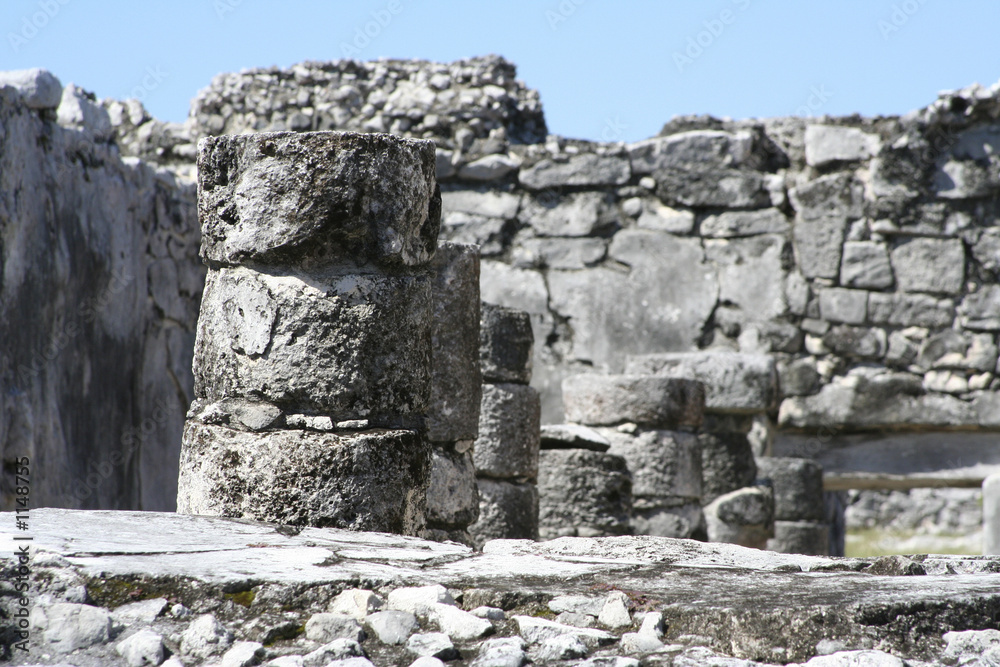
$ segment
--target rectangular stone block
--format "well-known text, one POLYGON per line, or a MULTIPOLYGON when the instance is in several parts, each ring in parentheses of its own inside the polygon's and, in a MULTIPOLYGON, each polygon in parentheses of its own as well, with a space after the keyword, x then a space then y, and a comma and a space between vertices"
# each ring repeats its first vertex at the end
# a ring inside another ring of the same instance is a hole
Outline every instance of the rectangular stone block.
POLYGON ((632 433, 624 433, 612 428, 598 428, 598 432, 612 444, 607 452, 624 457, 632 477, 632 492, 635 499, 675 498, 682 497, 698 503, 702 494, 701 448, 696 434, 666 430, 636 430, 632 433))
POLYGON ((866 160, 878 152, 880 142, 878 137, 856 128, 824 125, 807 125, 804 137, 806 163, 811 166, 822 166, 832 162, 866 160))
POLYGON ((826 516, 823 492, 823 468, 817 463, 809 459, 784 457, 762 457, 757 460, 757 479, 765 481, 769 480, 774 491, 775 519, 782 521, 822 521, 826 516))
POLYGON ((429 480, 427 491, 426 514, 428 525, 432 528, 461 529, 476 521, 479 514, 479 497, 475 471, 470 452, 458 453, 453 448, 436 446, 432 449, 429 480))
POLYGON ((963 241, 959 239, 912 238, 901 243, 890 251, 891 262, 899 288, 905 292, 958 293, 963 286, 965 266, 965 253, 963 241))
POLYGON ((583 450, 544 450, 540 452, 538 485, 539 501, 539 534, 541 539, 552 539, 563 536, 591 537, 628 534, 632 509, 631 478, 624 458, 616 455, 583 450))
POLYGON ((868 292, 863 290, 859 290, 839 288, 821 288, 819 292, 819 306, 822 319, 833 322, 841 322, 851 324, 863 324, 866 320, 867 314, 868 292))
POLYGON ((195 395, 215 401, 239 397, 272 402, 286 411, 319 413, 336 421, 364 419, 377 426, 419 425, 427 409, 430 392, 431 318, 431 280, 426 276, 268 274, 241 267, 216 269, 209 272, 202 301, 194 357, 195 395))
POLYGON ((699 381, 644 375, 610 375, 582 374, 568 377, 562 383, 564 406, 567 421, 593 426, 614 425, 624 423, 632 423, 670 429, 679 428, 696 428, 701 424, 704 407, 704 387, 699 381))
POLYGON ((534 484, 478 478, 479 499, 479 520, 469 527, 469 531, 478 546, 491 539, 520 539, 537 540, 539 535, 538 522, 539 510, 538 493, 534 484))
POLYGON ((632 519, 632 533, 638 535, 651 535, 684 539, 699 539, 703 541, 707 540, 705 523, 703 511, 700 503, 696 501, 664 507, 634 507, 632 519))
POLYGON ((698 380, 705 385, 705 410, 711 412, 729 412, 742 413, 763 412, 774 408, 777 397, 777 376, 773 358, 768 355, 748 354, 724 351, 698 351, 628 356, 625 372, 629 374, 648 374, 698 380))
POLYGON ((704 508, 705 519, 709 541, 733 544, 758 549, 766 548, 767 541, 774 536, 773 499, 771 489, 767 487, 755 486, 742 488, 719 497, 704 508))
POLYGON ((570 157, 566 162, 557 162, 548 159, 544 159, 529 167, 520 170, 518 179, 521 185, 531 190, 541 190, 546 188, 566 186, 613 186, 627 183, 631 175, 630 161, 625 156, 603 156, 590 153, 583 153, 570 157))
POLYGON ((243 518, 289 525, 326 527, 416 535, 424 526, 430 455, 430 446, 418 432, 406 430, 376 430, 345 434, 321 433, 299 430, 280 430, 256 434, 190 420, 185 425, 181 454, 177 507, 179 513, 243 518))
POLYGON ((774 537, 767 540, 766 549, 780 553, 799 554, 822 556, 829 555, 830 547, 830 527, 827 523, 804 521, 793 521, 775 520, 774 525, 774 537))
POLYGON ((703 432, 697 435, 701 451, 702 489, 702 505, 708 504, 720 496, 753 484, 757 476, 757 470, 751 445, 746 434, 738 431, 719 431, 703 432))
POLYGON ((531 381, 532 363, 532 354, 534 339, 530 317, 527 312, 483 302, 482 307, 479 334, 479 360, 483 381, 493 383, 516 383, 527 384, 531 381))
POLYGON ((482 378, 480 367, 480 263, 478 246, 444 243, 439 248, 431 264, 432 278, 432 311, 433 315, 431 363, 432 371, 430 403, 427 418, 428 438, 435 442, 447 442, 476 439, 478 431, 482 378))
POLYGON ((538 472, 538 459, 540 439, 540 399, 537 391, 529 386, 516 384, 488 384, 482 386, 482 398, 478 436, 473 449, 473 459, 477 473, 481 476, 504 479, 536 479, 538 472))
POLYGON ((250 262, 276 264, 301 261, 415 266, 426 263, 434 254, 440 223, 441 204, 435 176, 435 147, 432 141, 403 139, 386 134, 363 134, 347 132, 276 132, 206 137, 199 142, 198 173, 198 208, 202 229, 202 257, 211 263, 234 264, 250 262))
POLYGON ((869 294, 868 311, 868 320, 876 324, 886 324, 903 327, 914 326, 939 328, 950 326, 955 316, 954 302, 950 299, 944 298, 940 299, 924 294, 883 293, 873 292, 869 294))

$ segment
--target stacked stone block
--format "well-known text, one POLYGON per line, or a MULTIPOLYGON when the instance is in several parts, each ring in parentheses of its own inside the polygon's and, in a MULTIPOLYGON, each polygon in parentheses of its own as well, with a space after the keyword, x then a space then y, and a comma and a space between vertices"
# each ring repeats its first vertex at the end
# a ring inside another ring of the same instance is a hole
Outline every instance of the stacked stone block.
POLYGON ((432 368, 431 399, 427 422, 428 438, 432 444, 430 480, 427 493, 427 529, 423 536, 432 539, 449 539, 467 544, 473 543, 467 529, 479 516, 479 499, 472 453, 473 444, 478 434, 482 379, 479 361, 480 301, 479 292, 479 250, 477 246, 443 242, 438 248, 431 266, 433 277, 432 297, 433 321, 431 362, 432 368))
POLYGON ((812 460, 786 457, 765 457, 757 460, 758 477, 762 482, 769 481, 774 494, 774 537, 767 542, 767 550, 785 553, 798 553, 814 555, 828 555, 830 551, 830 527, 826 521, 822 467, 812 460))
POLYGON ((182 513, 230 516, 281 523, 416 534, 424 528, 430 449, 424 425, 430 407, 434 277, 428 268, 436 246, 441 204, 434 179, 434 144, 379 135, 325 132, 304 134, 276 133, 208 138, 200 143, 198 208, 202 231, 202 255, 209 269, 199 320, 194 358, 195 396, 183 434, 177 510, 182 513))
POLYGON ((589 374, 568 377, 562 384, 567 419, 572 423, 558 428, 558 433, 545 438, 540 463, 540 531, 543 539, 565 535, 592 536, 637 533, 681 537, 700 536, 704 531, 699 498, 701 494, 700 454, 694 430, 701 424, 705 393, 699 382, 647 376, 629 375, 604 376, 589 374), (584 437, 572 430, 590 426, 598 437, 584 437))
POLYGON ((478 435, 473 453, 479 496, 479 520, 469 529, 479 545, 490 539, 539 539, 537 479, 539 472, 540 403, 537 391, 528 385, 531 379, 533 335, 529 315, 524 311, 483 303, 479 339, 479 362, 483 383, 478 435))
POLYGON ((773 529, 773 500, 767 487, 756 486, 757 470, 750 435, 768 411, 775 408, 777 381, 774 363, 770 356, 722 351, 683 352, 630 356, 626 364, 626 372, 645 373, 666 377, 698 379, 705 384, 705 416, 697 437, 700 448, 702 479, 701 502, 705 509, 708 540, 763 548, 773 529))

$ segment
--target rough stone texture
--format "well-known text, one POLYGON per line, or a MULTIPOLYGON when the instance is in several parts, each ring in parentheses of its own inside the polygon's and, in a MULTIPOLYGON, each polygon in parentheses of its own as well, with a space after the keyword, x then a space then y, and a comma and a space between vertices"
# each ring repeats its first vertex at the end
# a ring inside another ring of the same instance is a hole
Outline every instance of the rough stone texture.
POLYGON ((702 503, 707 504, 719 496, 752 484, 756 478, 757 470, 752 449, 746 431, 736 431, 726 428, 720 428, 711 420, 697 436, 701 449, 702 489, 702 503))
MULTIPOLYGON (((415 658, 401 645, 387 645, 370 635, 360 646, 311 661, 327 650, 280 633, 281 626, 301 627, 315 614, 324 612, 337 591, 361 577, 389 595, 403 587, 437 585, 462 592, 466 606, 494 599, 520 620, 498 625, 498 638, 459 644, 456 648, 470 662, 493 651, 523 660, 522 630, 543 643, 554 627, 561 634, 566 626, 543 618, 548 603, 572 596, 599 615, 612 592, 642 592, 638 602, 651 610, 662 637, 642 619, 642 632, 679 647, 665 655, 695 665, 736 658, 770 663, 807 660, 819 653, 874 645, 914 664, 955 664, 994 654, 996 645, 995 617, 1000 585, 996 557, 929 556, 906 560, 929 574, 918 579, 885 573, 893 566, 889 559, 847 559, 771 553, 725 544, 709 544, 644 536, 627 536, 592 539, 564 538, 548 542, 493 541, 479 554, 459 545, 434 543, 399 536, 307 528, 299 534, 279 533, 272 524, 161 513, 90 512, 32 509, 34 547, 38 549, 31 576, 33 590, 62 604, 61 581, 88 584, 95 612, 116 605, 133 591, 157 588, 194 612, 191 616, 163 615, 149 625, 128 627, 126 633, 146 629, 166 638, 183 635, 200 615, 212 611, 238 642, 266 643, 263 659, 277 665, 325 663, 365 652, 376 666, 409 665, 415 658), (255 600, 249 607, 231 603, 234 589, 255 600), (815 624, 816 614, 823 614, 824 624, 815 624)), ((594 661, 613 661, 616 656, 643 657, 627 648, 623 632, 568 627, 586 644, 594 661)), ((113 643, 95 644, 63 660, 88 667, 121 663, 113 643)), ((32 634, 31 652, 16 662, 46 663, 47 646, 32 634)), ((5 572, 13 563, 10 533, 0 536, 5 572)), ((419 619, 419 635, 435 631, 429 622, 419 619)), ((14 612, 13 597, 3 596, 4 612, 14 612)), ((0 520, 14 521, 12 512, 0 520)))
POLYGON ((781 521, 822 521, 825 516, 823 501, 823 468, 810 459, 801 459, 782 457, 761 457, 756 460, 757 478, 761 480, 769 480, 774 493, 774 519, 781 521))
POLYGON ((416 432, 376 430, 349 434, 320 434, 307 431, 284 430, 255 434, 189 421, 185 428, 178 497, 179 513, 241 517, 292 525, 310 525, 413 534, 423 528, 430 459, 429 447, 416 432))
POLYGON ((844 243, 840 275, 841 283, 848 287, 876 289, 884 289, 892 286, 894 282, 894 276, 885 244, 869 241, 848 241, 844 243))
POLYGON ((488 540, 495 539, 522 539, 537 540, 539 535, 538 519, 539 515, 539 502, 538 491, 535 484, 480 478, 477 481, 479 493, 479 520, 469 527, 469 532, 480 546, 488 540))
POLYGON ((619 375, 607 376, 592 374, 570 376, 563 381, 563 394, 567 421, 594 426, 613 425, 625 422, 668 428, 696 428, 700 425, 705 402, 705 393, 702 383, 691 380, 640 375, 619 375))
POLYGON ((527 312, 487 303, 482 303, 480 327, 479 354, 480 365, 483 381, 493 383, 517 383, 528 384, 531 378, 532 364, 532 352, 534 341, 530 318, 527 312))
POLYGON ((601 452, 607 451, 611 445, 610 441, 594 429, 577 424, 550 424, 541 426, 541 448, 548 449, 586 449, 601 452))
POLYGON ((830 554, 830 527, 827 523, 806 521, 791 521, 775 519, 774 524, 774 537, 767 540, 766 550, 782 553, 791 553, 824 556, 830 554))
POLYGON ((551 539, 567 535, 586 537, 624 534, 628 532, 632 506, 631 480, 625 460, 621 456, 583 450, 541 450, 539 458, 538 494, 539 498, 539 534, 542 539, 551 539))
POLYGON ((983 492, 984 554, 1000 554, 1000 473, 994 473, 984 480, 982 488, 983 492))
POLYGON ((206 138, 199 145, 199 216, 203 233, 202 255, 207 261, 231 264, 252 261, 275 265, 310 260, 319 263, 345 262, 416 265, 426 263, 434 253, 440 220, 440 200, 436 190, 433 143, 402 140, 386 135, 327 132, 302 134, 281 132, 206 138))
POLYGON ((773 359, 769 356, 716 351, 701 351, 685 353, 667 353, 629 356, 626 366, 626 374, 649 374, 697 380, 705 385, 705 410, 713 412, 762 412, 773 408, 777 393, 777 377, 773 359))
POLYGON ((449 448, 435 447, 432 452, 426 500, 426 517, 429 525, 438 528, 464 528, 477 520, 479 509, 479 499, 476 481, 476 472, 471 452, 458 453, 449 448))
POLYGON ((907 292, 957 293, 961 288, 963 283, 965 262, 964 246, 961 240, 955 239, 946 240, 917 238, 906 241, 892 249, 890 253, 893 269, 901 290, 907 292))
POLYGON ((812 166, 823 166, 831 162, 844 161, 857 161, 869 158, 878 152, 879 141, 877 136, 863 132, 855 128, 811 124, 806 127, 804 137, 806 163, 812 166))
POLYGON ((540 426, 540 406, 538 393, 530 386, 513 384, 487 384, 482 386, 482 404, 479 427, 479 436, 474 444, 473 457, 476 473, 481 476, 505 479, 517 478, 533 479, 537 476, 540 426))
POLYGON ((207 279, 195 346, 195 392, 198 397, 216 400, 234 397, 263 399, 284 407, 317 412, 337 421, 362 418, 385 427, 413 423, 427 412, 431 385, 432 290, 429 276, 393 276, 373 274, 325 275, 263 273, 244 267, 212 269, 207 279))
POLYGON ((598 431, 611 443, 608 453, 623 457, 631 474, 634 504, 638 506, 639 500, 670 499, 698 500, 702 494, 702 452, 696 434, 665 430, 637 430, 632 433, 623 433, 611 428, 603 428, 598 431))
POLYGON ((475 439, 478 432, 482 377, 480 369, 480 334, 479 251, 477 247, 443 242, 438 248, 431 267, 434 274, 432 293, 433 325, 432 329, 430 409, 427 416, 428 437, 431 441, 444 442, 475 439))
POLYGON ((722 542, 765 550, 768 539, 774 537, 773 496, 769 488, 757 486, 739 489, 720 496, 704 507, 704 511, 708 538, 710 542, 722 542))
POLYGON ((699 501, 682 503, 663 507, 655 506, 656 500, 642 499, 637 501, 632 514, 632 533, 638 535, 650 535, 686 539, 696 539, 702 541, 708 541, 703 509, 699 501))
POLYGON ((58 107, 62 96, 63 87, 58 78, 47 70, 36 68, 21 70, 13 70, 0 72, 0 86, 10 86, 18 92, 25 105, 32 109, 54 109, 58 107))

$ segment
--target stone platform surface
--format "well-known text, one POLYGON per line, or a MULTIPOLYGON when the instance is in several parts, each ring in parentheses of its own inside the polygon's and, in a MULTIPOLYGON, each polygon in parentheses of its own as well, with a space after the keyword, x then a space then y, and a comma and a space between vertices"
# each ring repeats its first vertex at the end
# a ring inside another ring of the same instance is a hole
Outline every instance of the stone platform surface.
MULTIPOLYGON (((15 581, 17 548, 29 544, 32 621, 29 654, 13 649, 14 664, 133 665, 116 648, 133 636, 158 636, 169 665, 249 664, 337 665, 336 660, 295 660, 338 640, 344 665, 364 665, 362 653, 375 665, 410 665, 418 658, 420 635, 443 632, 454 652, 438 652, 453 665, 524 664, 651 665, 754 664, 721 656, 772 664, 810 661, 809 665, 870 664, 954 664, 963 655, 1000 649, 1000 557, 919 556, 849 559, 780 554, 734 546, 655 537, 562 538, 546 542, 499 540, 488 542, 480 554, 460 545, 385 534, 282 526, 237 520, 159 513, 31 509, 27 530, 16 531, 14 513, 0 513, 0 562, 6 582, 15 581), (316 614, 345 610, 337 595, 350 588, 371 591, 372 605, 355 615, 357 631, 320 632, 316 614), (381 604, 417 616, 407 645, 382 641, 372 613, 381 604), (94 639, 79 640, 81 630, 51 620, 68 611, 73 619, 109 610, 107 625, 94 639), (197 620, 210 613, 220 628, 216 648, 200 654, 190 634, 197 620), (402 604, 400 588, 422 587, 418 603, 402 604), (128 611, 143 601, 154 610, 143 620, 128 611), (236 650, 249 651, 250 661, 239 661, 236 650), (504 659, 487 660, 490 651, 504 653, 504 659), (68 651, 73 642, 90 644, 68 651)), ((19 599, 9 583, 0 590, 0 637, 8 644, 19 599)))

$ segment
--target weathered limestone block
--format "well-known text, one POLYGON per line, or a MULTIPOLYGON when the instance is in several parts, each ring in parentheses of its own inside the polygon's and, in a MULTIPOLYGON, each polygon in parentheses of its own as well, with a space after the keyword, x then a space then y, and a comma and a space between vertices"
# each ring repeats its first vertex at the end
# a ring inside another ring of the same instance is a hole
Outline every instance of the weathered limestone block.
POLYGON ((280 407, 320 413, 336 421, 361 418, 382 426, 414 424, 426 413, 430 392, 431 320, 431 282, 428 276, 266 274, 240 267, 211 270, 206 283, 195 349, 195 392, 198 397, 213 400, 241 397, 272 402, 280 407))
POLYGON ((982 486, 983 494, 983 510, 984 530, 983 534, 984 546, 984 555, 1000 554, 1000 473, 994 473, 985 479, 982 486))
POLYGON ((512 383, 529 384, 531 377, 534 339, 530 317, 527 312, 483 302, 481 306, 481 314, 479 340, 479 362, 483 381, 493 383, 512 383))
POLYGON ((890 251, 891 262, 900 289, 905 292, 927 292, 952 294, 960 291, 964 280, 965 260, 965 252, 963 242, 959 239, 912 238, 902 243, 890 251))
POLYGON ((672 500, 680 498, 696 501, 702 496, 701 448, 696 434, 666 430, 637 430, 632 433, 625 433, 612 428, 601 428, 597 431, 611 443, 608 453, 624 457, 632 477, 632 494, 637 503, 639 497, 646 499, 668 498, 672 500))
POLYGON ((436 447, 432 451, 426 499, 426 516, 428 525, 435 528, 464 528, 477 520, 479 512, 479 499, 474 466, 470 452, 458 453, 450 447, 436 447))
POLYGON ((522 268, 541 268, 574 270, 588 268, 603 260, 606 255, 608 242, 601 238, 526 238, 518 241, 512 250, 512 262, 514 266, 522 268))
POLYGON ((581 450, 542 450, 539 457, 538 493, 539 497, 539 534, 542 540, 563 536, 589 537, 628 534, 632 508, 631 478, 624 458, 612 454, 581 450))
POLYGON ((708 538, 710 542, 722 542, 765 550, 768 540, 774 536, 773 501, 772 491, 768 487, 753 486, 739 489, 718 497, 704 508, 708 538))
POLYGON ((707 536, 704 513, 700 502, 691 502, 665 507, 648 507, 649 501, 637 502, 632 512, 632 533, 638 535, 651 535, 684 539, 697 539, 701 541, 707 541, 707 536))
POLYGON ((847 358, 858 359, 877 360, 882 358, 887 350, 887 336, 884 329, 876 327, 858 327, 846 325, 838 325, 830 329, 821 339, 824 346, 834 353, 847 358))
POLYGON ((744 238, 704 240, 706 258, 717 266, 719 277, 719 301, 739 311, 739 319, 754 321, 769 320, 784 314, 787 309, 787 300, 783 283, 786 272, 788 252, 788 240, 781 234, 762 234, 744 238))
POLYGON ((588 237, 601 225, 606 207, 604 194, 597 192, 571 193, 564 198, 545 197, 535 198, 526 198, 518 214, 519 219, 533 228, 538 235, 544 237, 588 237))
POLYGON ((206 137, 198 144, 199 212, 203 235, 202 255, 207 261, 228 264, 252 261, 270 264, 309 260, 318 262, 417 266, 426 263, 434 254, 440 222, 440 195, 436 192, 434 142, 401 139, 387 134, 364 134, 341 132, 277 132, 206 137))
POLYGON ((528 168, 521 169, 518 176, 519 183, 528 189, 539 190, 552 187, 569 186, 606 186, 621 185, 627 182, 631 175, 629 160, 622 156, 602 156, 591 153, 584 153, 570 157, 566 162, 558 162, 548 159, 544 159, 528 168))
POLYGON ((871 241, 848 241, 844 243, 840 271, 840 283, 848 287, 875 289, 883 289, 893 286, 894 278, 887 248, 884 244, 871 241))
POLYGON ((581 374, 568 377, 563 382, 563 397, 567 421, 595 426, 620 424, 628 422, 665 428, 696 428, 701 424, 704 407, 704 387, 699 381, 644 375, 611 375, 581 374))
POLYGON ((677 203, 685 206, 698 207, 754 208, 770 205, 770 199, 764 175, 759 172, 726 168, 717 169, 691 168, 698 163, 693 163, 681 168, 670 167, 657 170, 653 175, 656 181, 656 195, 667 204, 677 203))
POLYGON ((0 86, 10 86, 17 90, 26 106, 33 109, 55 109, 59 105, 62 95, 62 85, 58 78, 47 70, 39 68, 12 70, 0 72, 0 86))
POLYGON ((753 425, 752 418, 737 419, 730 415, 708 414, 702 428, 697 437, 701 450, 702 488, 702 505, 707 504, 722 495, 753 484, 757 476, 757 471, 752 448, 748 435, 753 425))
MULTIPOLYGON (((868 320, 876 324, 886 324, 894 326, 915 326, 939 328, 950 326, 955 316, 955 306, 952 299, 943 298, 939 299, 927 294, 881 293, 873 292, 869 294, 868 309, 868 320)), ((973 326, 970 322, 965 324, 970 328, 991 328, 973 326)), ((998 319, 995 328, 1000 329, 1000 319, 998 319)))
POLYGON ((726 238, 750 236, 764 234, 786 234, 791 226, 785 215, 778 208, 770 208, 757 211, 727 211, 717 215, 708 216, 700 225, 700 235, 707 237, 726 238))
POLYGON ((837 288, 820 288, 819 293, 819 303, 820 315, 823 320, 834 322, 842 322, 850 324, 863 324, 866 320, 867 314, 868 292, 864 290, 837 288))
POLYGON ((811 166, 822 166, 832 162, 865 160, 877 153, 880 146, 879 137, 866 133, 857 128, 811 124, 806 127, 804 136, 806 163, 811 166))
POLYGON ((781 521, 822 521, 826 516, 823 493, 823 471, 821 466, 813 460, 808 459, 784 457, 761 457, 756 461, 757 469, 757 478, 761 480, 770 480, 774 495, 775 519, 781 521))
POLYGON ((707 163, 714 167, 739 167, 751 157, 754 147, 753 136, 748 132, 731 133, 713 130, 694 130, 656 137, 631 144, 627 146, 633 174, 649 174, 665 168, 688 169, 690 165, 707 163))
POLYGON ((480 547, 485 541, 493 539, 522 539, 537 540, 539 536, 538 520, 539 514, 538 490, 534 484, 478 478, 479 502, 479 520, 469 527, 469 532, 480 547))
POLYGON ((424 527, 426 494, 429 473, 430 447, 417 432, 404 430, 372 430, 352 433, 324 434, 299 430, 282 430, 263 433, 251 433, 189 420, 185 427, 181 457, 178 502, 178 513, 235 517, 292 525, 322 526, 415 535, 424 527))
POLYGON ((482 380, 479 360, 480 332, 479 251, 477 246, 443 243, 438 248, 431 265, 433 274, 432 293, 432 317, 431 380, 430 403, 426 421, 429 439, 434 442, 447 442, 476 439, 478 428, 482 380))
POLYGON ((820 522, 774 520, 774 537, 767 540, 766 550, 782 553, 801 554, 820 556, 830 555, 830 525, 820 522))
POLYGON ((538 392, 529 386, 517 384, 482 384, 482 399, 478 437, 474 446, 473 459, 477 475, 505 479, 534 479, 538 473, 538 460, 540 429, 540 401, 538 392))
POLYGON ((962 325, 968 329, 990 331, 1000 330, 1000 285, 985 285, 963 298, 958 310, 962 325))
POLYGON ((777 374, 772 356, 719 351, 700 351, 694 352, 665 353, 629 356, 625 372, 629 374, 645 374, 694 379, 703 383, 705 387, 705 410, 711 412, 726 412, 743 413, 762 412, 773 408, 777 397, 777 374))
POLYGON ((577 424, 547 424, 541 426, 541 449, 585 449, 593 451, 607 452, 611 445, 610 441, 594 429, 577 424))

